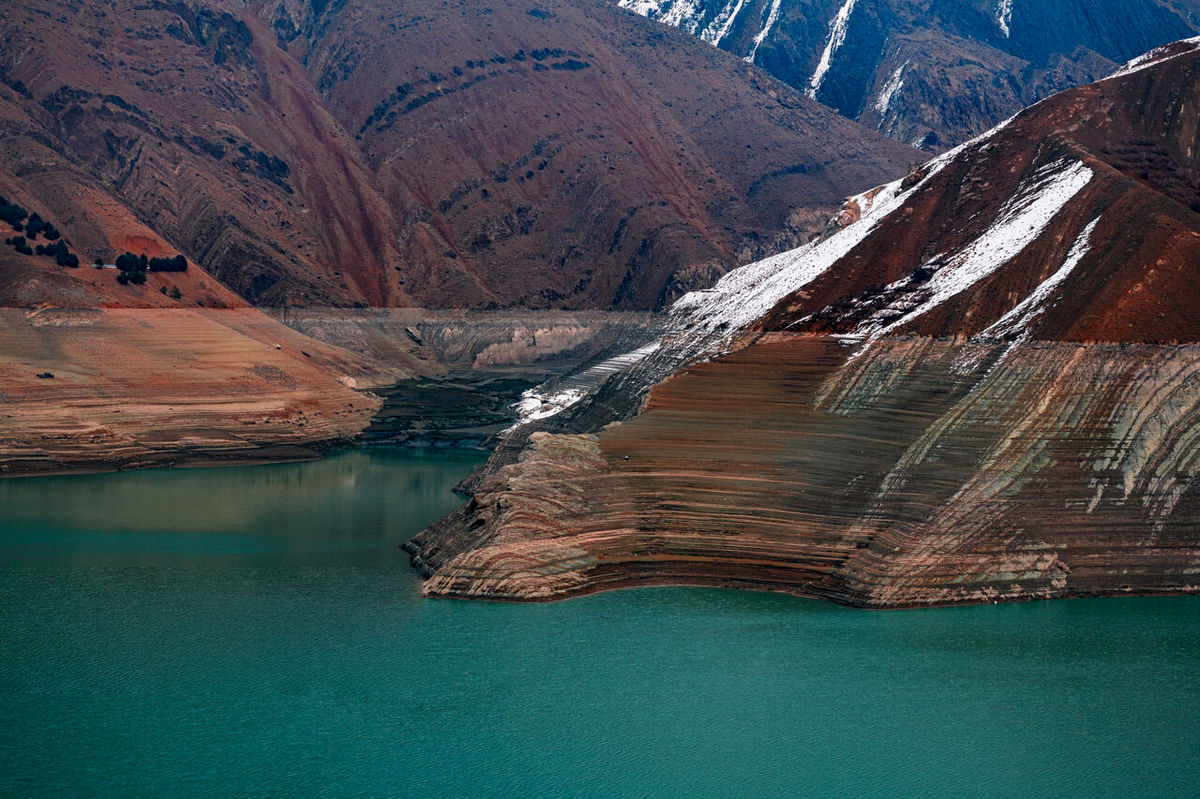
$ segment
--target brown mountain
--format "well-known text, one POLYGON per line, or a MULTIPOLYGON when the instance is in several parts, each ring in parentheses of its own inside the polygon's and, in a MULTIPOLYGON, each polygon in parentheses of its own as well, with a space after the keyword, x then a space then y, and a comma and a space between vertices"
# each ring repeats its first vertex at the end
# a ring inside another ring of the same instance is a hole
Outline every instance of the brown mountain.
MULTIPOLYGON (((512 459, 510 446, 476 484, 470 504, 407 545, 428 575, 427 594, 543 600, 632 584, 704 584, 776 590, 871 608, 1126 593, 1195 593, 1200 584, 1200 316, 1192 296, 1200 261, 1200 177, 1196 163, 1200 117, 1200 39, 1157 50, 1108 80, 1056 96, 896 182, 852 199, 824 240, 741 269, 676 303, 672 330, 656 350, 591 396, 513 436, 525 449, 512 459), (622 424, 605 426, 603 407, 638 413, 622 424)), ((547 393, 544 413, 570 399, 547 393)))
MULTIPOLYGON (((86 262, 136 246, 127 220, 135 220, 250 302, 268 304, 615 307, 650 308, 740 263, 801 241, 847 192, 903 172, 910 151, 837 116, 730 55, 599 2, 451 2, 438 4, 337 0, 331 3, 141 2, 86 0, 65 4, 36 0, 0 8, 0 136, 4 191, 57 224, 86 262)), ((55 302, 89 302, 62 292, 44 297, 55 302)), ((36 302, 36 289, 7 292, 36 302)))

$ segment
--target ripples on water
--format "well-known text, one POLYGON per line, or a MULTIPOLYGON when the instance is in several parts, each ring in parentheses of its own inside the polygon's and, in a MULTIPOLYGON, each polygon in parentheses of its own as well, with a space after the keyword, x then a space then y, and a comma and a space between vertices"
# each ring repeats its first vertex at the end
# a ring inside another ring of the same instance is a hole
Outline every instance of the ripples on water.
POLYGON ((423 600, 398 543, 457 504, 449 489, 479 461, 469 453, 369 450, 306 464, 0 481, 0 795, 673 796, 925 795, 952 796, 1188 796, 1200 782, 1200 600, 1194 598, 1093 600, 897 612, 863 612, 779 596, 694 589, 625 591, 545 606, 423 600))

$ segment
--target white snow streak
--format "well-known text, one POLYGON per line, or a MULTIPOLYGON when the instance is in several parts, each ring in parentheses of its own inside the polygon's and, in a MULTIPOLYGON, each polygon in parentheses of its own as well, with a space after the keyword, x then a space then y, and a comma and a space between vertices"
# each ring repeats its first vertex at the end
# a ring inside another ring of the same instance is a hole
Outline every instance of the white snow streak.
POLYGON ((700 35, 701 39, 713 45, 718 46, 728 33, 748 0, 737 0, 734 5, 726 5, 710 24, 700 35))
POLYGON ((1023 339, 1028 337, 1029 324, 1046 310, 1044 303, 1077 266, 1089 250, 1091 236, 1100 218, 1098 217, 1085 227, 1073 245, 1061 267, 1043 282, 1020 303, 994 323, 977 335, 979 339, 1000 338, 1009 338, 1015 335, 1023 339))
MULTIPOLYGON (((862 325, 858 332, 866 337, 868 343, 910 323, 994 273, 1036 240, 1062 208, 1091 181, 1094 172, 1079 162, 1071 162, 1064 159, 1045 166, 1035 174, 1032 182, 1002 208, 995 223, 967 247, 951 255, 945 264, 940 263, 943 257, 936 257, 925 265, 936 270, 922 291, 910 293, 898 292, 898 298, 862 325)), ((887 287, 888 291, 901 288, 906 279, 887 287)))
POLYGON ((545 384, 526 390, 514 406, 518 413, 518 420, 511 429, 529 422, 551 417, 576 404, 592 390, 600 385, 607 377, 644 359, 660 347, 662 341, 655 341, 636 349, 613 357, 558 382, 551 388, 545 384))
POLYGON ((831 66, 832 57, 845 41, 848 20, 853 10, 857 0, 847 0, 830 23, 830 34, 819 62, 810 81, 809 89, 805 93, 814 100, 831 66))
POLYGON ((874 106, 876 110, 881 116, 879 126, 881 130, 885 121, 881 118, 889 112, 893 101, 903 87, 903 74, 910 62, 906 63, 895 70, 883 88, 874 106))
POLYGON ((925 164, 926 176, 906 191, 900 191, 902 179, 850 199, 861 211, 860 220, 826 238, 739 268, 728 273, 712 288, 689 293, 678 300, 671 308, 676 320, 672 327, 678 333, 671 347, 692 347, 695 354, 706 354, 721 347, 731 336, 769 311, 783 298, 814 280, 864 240, 881 220, 901 207, 912 192, 924 185, 953 160, 969 149, 983 144, 1012 121, 1012 117, 989 131, 944 153, 925 164))
POLYGON ((1013 0, 999 0, 997 11, 997 22, 1001 31, 1006 38, 1010 37, 1010 27, 1013 5, 1013 0))
POLYGON ((772 0, 768 16, 763 27, 755 37, 754 37, 751 50, 744 60, 749 63, 753 63, 758 49, 770 33, 777 21, 779 14, 782 0, 772 0))

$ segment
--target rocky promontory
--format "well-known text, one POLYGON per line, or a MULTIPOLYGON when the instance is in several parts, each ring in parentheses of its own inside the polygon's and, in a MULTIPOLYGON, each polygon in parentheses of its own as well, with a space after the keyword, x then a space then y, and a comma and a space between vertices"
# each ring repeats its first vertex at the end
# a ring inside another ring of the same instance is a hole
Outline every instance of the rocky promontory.
POLYGON ((1200 324, 1189 292, 1200 258, 1196 131, 1200 120, 1200 41, 1184 41, 1147 54, 1105 81, 1051 98, 894 183, 852 198, 821 241, 732 272, 713 288, 680 299, 662 344, 595 392, 570 404, 553 431, 544 419, 517 431, 480 475, 468 505, 406 544, 425 575, 428 595, 537 601, 635 585, 715 585, 770 590, 876 608, 1131 593, 1200 592, 1200 324))

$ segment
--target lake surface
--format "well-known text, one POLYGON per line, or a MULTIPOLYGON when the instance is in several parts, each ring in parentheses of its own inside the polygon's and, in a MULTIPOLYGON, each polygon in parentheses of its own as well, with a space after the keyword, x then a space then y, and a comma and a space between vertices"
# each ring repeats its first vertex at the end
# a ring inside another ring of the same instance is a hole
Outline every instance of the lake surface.
POLYGON ((615 592, 551 605, 508 605, 424 599, 399 543, 460 501, 449 490, 481 457, 459 452, 363 450, 313 463, 0 481, 0 795, 5 796, 704 796, 1194 796, 1200 781, 1200 598, 1107 599, 895 612, 865 612, 773 595, 692 588, 615 592))

